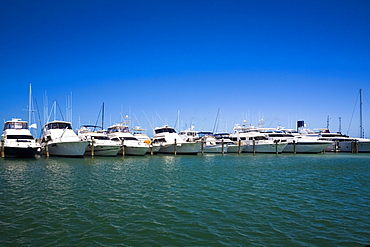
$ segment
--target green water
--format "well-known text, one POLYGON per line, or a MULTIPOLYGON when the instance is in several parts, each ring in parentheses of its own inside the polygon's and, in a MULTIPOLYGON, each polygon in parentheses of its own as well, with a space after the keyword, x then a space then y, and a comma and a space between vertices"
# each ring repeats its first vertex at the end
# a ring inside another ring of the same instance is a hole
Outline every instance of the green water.
POLYGON ((370 243, 370 154, 261 155, 242 154, 228 155, 181 156, 161 155, 139 157, 79 158, 0 159, 0 246, 364 246, 370 243))

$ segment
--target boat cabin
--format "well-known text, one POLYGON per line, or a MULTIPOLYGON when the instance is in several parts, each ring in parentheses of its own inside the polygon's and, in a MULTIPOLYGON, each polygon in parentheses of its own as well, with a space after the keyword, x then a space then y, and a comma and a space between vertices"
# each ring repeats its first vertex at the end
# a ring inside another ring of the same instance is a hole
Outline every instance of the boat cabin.
POLYGON ((28 123, 25 121, 23 121, 19 119, 14 119, 11 121, 7 121, 4 126, 4 130, 9 129, 28 129, 28 123))
POLYGON ((47 124, 46 123, 45 128, 46 130, 55 129, 72 129, 72 127, 70 123, 68 122, 52 122, 47 124))

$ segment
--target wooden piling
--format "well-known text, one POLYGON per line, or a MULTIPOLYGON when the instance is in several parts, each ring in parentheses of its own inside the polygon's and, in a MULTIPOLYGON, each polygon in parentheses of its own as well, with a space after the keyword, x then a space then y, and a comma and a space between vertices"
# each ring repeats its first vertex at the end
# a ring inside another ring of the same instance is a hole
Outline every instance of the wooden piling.
POLYGON ((5 156, 5 146, 3 145, 5 145, 4 141, 5 142, 4 138, 6 137, 2 136, 1 141, 1 157, 4 158, 5 156))
POLYGON ((92 138, 91 143, 91 156, 94 156, 94 150, 95 152, 94 148, 95 144, 95 140, 93 136, 92 138))

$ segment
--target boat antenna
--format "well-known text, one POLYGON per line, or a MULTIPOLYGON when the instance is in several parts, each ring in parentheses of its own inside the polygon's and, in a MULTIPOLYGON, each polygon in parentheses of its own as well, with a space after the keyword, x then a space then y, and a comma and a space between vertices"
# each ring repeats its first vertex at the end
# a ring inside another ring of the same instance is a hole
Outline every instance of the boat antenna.
POLYGON ((341 117, 339 117, 339 133, 341 133, 341 117))
POLYGON ((330 118, 331 117, 327 116, 327 125, 326 127, 329 131, 329 126, 330 118))

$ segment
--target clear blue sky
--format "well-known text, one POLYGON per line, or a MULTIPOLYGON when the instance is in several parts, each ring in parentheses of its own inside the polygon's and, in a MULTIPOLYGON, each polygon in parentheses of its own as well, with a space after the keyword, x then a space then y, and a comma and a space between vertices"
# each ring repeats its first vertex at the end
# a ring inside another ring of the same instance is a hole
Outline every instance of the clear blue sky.
POLYGON ((93 0, 73 1, 1 1, 0 16, 0 53, 1 107, 0 116, 4 121, 14 117, 27 118, 28 87, 31 82, 40 115, 43 120, 44 94, 48 99, 49 112, 53 101, 57 100, 66 118, 66 99, 72 93, 73 127, 77 128, 79 124, 95 124, 103 101, 106 107, 105 126, 122 121, 120 117, 130 113, 133 126, 139 124, 149 130, 164 123, 174 126, 180 110, 180 128, 184 129, 194 123, 196 130, 213 130, 217 113, 220 108, 218 131, 231 131, 234 123, 241 123, 244 118, 250 125, 257 125, 258 119, 265 119, 265 127, 295 127, 296 120, 304 120, 310 129, 325 127, 330 116, 330 130, 339 131, 338 117, 342 117, 342 132, 359 137, 359 89, 363 89, 363 123, 366 136, 370 137, 370 2, 366 0, 286 1, 249 1, 245 0, 205 1, 160 1, 93 0))

